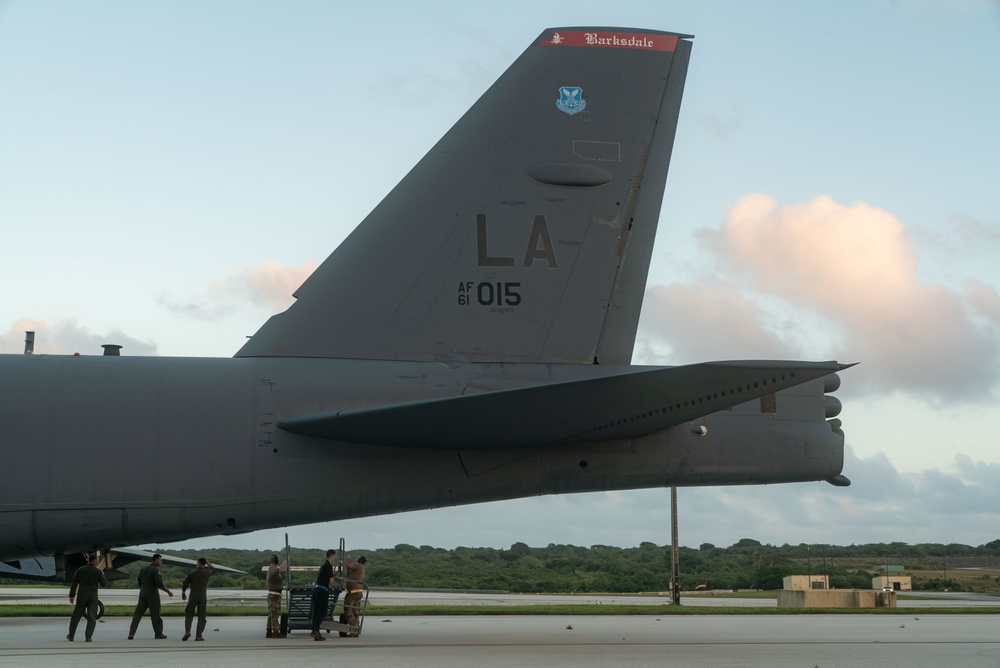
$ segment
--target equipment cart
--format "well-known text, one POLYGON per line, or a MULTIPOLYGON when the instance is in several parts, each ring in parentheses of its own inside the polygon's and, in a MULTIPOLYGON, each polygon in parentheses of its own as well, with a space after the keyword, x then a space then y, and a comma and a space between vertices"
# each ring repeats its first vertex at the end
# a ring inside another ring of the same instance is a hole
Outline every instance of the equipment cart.
MULTIPOLYGON (((344 570, 345 545, 343 537, 340 541, 337 559, 334 563, 334 577, 339 586, 332 587, 330 591, 329 604, 319 628, 329 633, 336 630, 342 638, 348 634, 361 635, 369 592, 366 584, 362 584, 363 594, 358 607, 358 626, 353 626, 346 624, 346 614, 341 597, 345 584, 344 570)), ((312 598, 313 586, 291 586, 291 569, 286 574, 286 611, 281 614, 281 633, 288 633, 294 630, 310 630, 312 617, 312 598)), ((290 552, 286 536, 286 560, 290 552)))

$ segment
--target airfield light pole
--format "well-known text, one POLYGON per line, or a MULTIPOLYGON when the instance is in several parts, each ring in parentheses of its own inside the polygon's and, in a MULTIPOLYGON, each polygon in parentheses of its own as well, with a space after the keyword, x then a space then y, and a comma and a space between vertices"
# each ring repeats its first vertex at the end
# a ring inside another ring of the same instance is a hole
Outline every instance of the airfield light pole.
POLYGON ((291 577, 291 573, 292 571, 290 561, 290 547, 288 535, 289 534, 285 533, 285 552, 286 576, 286 589, 290 589, 292 584, 291 577))
POLYGON ((672 604, 680 606, 679 565, 678 523, 677 516, 677 487, 671 487, 671 525, 672 547, 672 571, 671 586, 672 604))

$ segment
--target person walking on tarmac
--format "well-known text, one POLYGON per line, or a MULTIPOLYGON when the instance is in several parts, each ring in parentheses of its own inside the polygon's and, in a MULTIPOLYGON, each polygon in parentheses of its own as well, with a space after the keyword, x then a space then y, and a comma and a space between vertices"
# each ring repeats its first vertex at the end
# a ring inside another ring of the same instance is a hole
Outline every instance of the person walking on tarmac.
MULTIPOLYGON (((344 601, 344 607, 346 622, 350 627, 357 627, 359 622, 359 611, 362 597, 366 558, 360 555, 354 562, 349 554, 344 565, 346 570, 345 587, 346 593, 344 601)), ((359 637, 358 632, 349 632, 346 637, 359 637)))
POLYGON ((319 632, 320 626, 326 615, 329 603, 330 589, 333 578, 333 562, 337 553, 336 549, 329 549, 326 554, 326 559, 319 569, 316 584, 312 593, 313 615, 311 625, 311 635, 315 641, 323 641, 327 640, 319 632))
POLYGON ((198 559, 196 568, 187 575, 182 584, 182 600, 187 600, 186 591, 190 585, 191 596, 185 609, 185 632, 181 641, 186 641, 190 638, 190 634, 194 614, 197 613, 198 619, 195 641, 204 641, 203 633, 206 626, 207 586, 209 578, 217 572, 212 565, 203 557, 198 559))
POLYGON ((106 575, 98 566, 99 558, 96 552, 90 555, 88 564, 78 569, 74 575, 69 592, 69 600, 72 605, 77 598, 70 622, 67 640, 73 641, 81 617, 86 616, 87 622, 85 634, 85 642, 91 642, 96 625, 99 606, 98 589, 107 585, 106 575))
POLYGON ((162 563, 162 555, 154 553, 152 562, 141 570, 138 577, 139 591, 139 599, 133 615, 129 631, 128 639, 133 640, 139 623, 148 608, 151 620, 156 639, 164 639, 168 638, 163 633, 163 622, 160 613, 160 602, 159 591, 163 590, 170 598, 174 594, 164 585, 159 568, 162 563))
POLYGON ((281 599, 283 583, 282 574, 286 572, 288 567, 288 557, 279 566, 277 555, 271 555, 266 580, 267 592, 268 620, 265 638, 285 638, 287 634, 281 632, 280 620, 281 610, 281 599))

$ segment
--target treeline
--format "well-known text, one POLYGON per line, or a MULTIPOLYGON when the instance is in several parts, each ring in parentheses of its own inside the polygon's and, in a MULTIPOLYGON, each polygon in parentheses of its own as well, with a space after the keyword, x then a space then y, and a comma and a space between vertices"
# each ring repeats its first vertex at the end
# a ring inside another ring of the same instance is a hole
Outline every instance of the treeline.
MULTIPOLYGON (((461 547, 449 549, 404 544, 375 550, 351 549, 353 556, 367 555, 368 584, 373 587, 471 589, 547 593, 625 592, 667 592, 671 576, 671 547, 645 543, 631 549, 599 545, 588 547, 552 544, 535 548, 519 542, 506 549, 461 547)), ((681 589, 779 589, 786 575, 807 573, 828 575, 832 587, 870 589, 872 576, 881 572, 884 565, 901 566, 925 575, 913 575, 914 590, 973 589, 987 591, 1000 590, 1000 578, 981 576, 974 587, 958 579, 958 569, 973 566, 979 568, 1000 567, 1000 539, 977 547, 962 545, 889 543, 843 546, 808 544, 775 546, 745 538, 726 548, 705 543, 696 548, 679 548, 681 589)), ((217 563, 246 571, 247 575, 220 574, 211 580, 214 587, 263 588, 262 570, 272 552, 257 550, 216 549, 212 550, 171 550, 170 554, 190 558, 204 556, 217 563)), ((292 566, 311 567, 308 572, 293 573, 293 584, 313 583, 315 572, 325 557, 325 550, 292 548, 292 566)), ((187 569, 164 567, 164 575, 170 587, 178 587, 187 569)), ((133 577, 118 586, 135 586, 133 577)), ((126 570, 137 571, 142 564, 132 564, 126 570)))

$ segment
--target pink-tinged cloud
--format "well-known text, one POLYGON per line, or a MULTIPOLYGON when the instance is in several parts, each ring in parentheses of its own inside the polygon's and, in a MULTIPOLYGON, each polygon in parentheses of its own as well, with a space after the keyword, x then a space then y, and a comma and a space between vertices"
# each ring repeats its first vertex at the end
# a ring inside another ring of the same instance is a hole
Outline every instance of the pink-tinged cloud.
POLYGON ((263 260, 254 267, 242 270, 226 279, 226 283, 234 287, 242 285, 246 288, 250 297, 259 303, 280 310, 288 308, 294 300, 293 293, 315 270, 319 265, 314 261, 308 261, 297 267, 286 267, 268 260, 263 260))
POLYGON ((885 211, 862 204, 845 207, 824 196, 801 205, 783 207, 763 193, 744 197, 728 211, 722 232, 723 244, 715 248, 739 273, 750 277, 759 290, 809 305, 821 300, 820 308, 831 307, 844 311, 879 312, 887 306, 887 299, 911 295, 916 282, 916 259, 906 238, 906 230, 900 221, 885 211))
POLYGON ((207 286, 205 296, 196 300, 182 301, 174 299, 166 292, 161 293, 157 300, 162 305, 178 314, 202 320, 215 320, 230 315, 249 304, 275 311, 285 310, 294 300, 293 293, 319 265, 313 261, 308 261, 297 267, 287 267, 268 260, 263 260, 254 267, 231 270, 224 276, 213 281, 207 286))
MULTIPOLYGON (((792 350, 808 350, 815 357, 815 346, 803 346, 802 329, 812 329, 824 346, 823 357, 864 362, 852 375, 864 379, 868 390, 913 392, 944 401, 975 399, 988 401, 1000 375, 1000 299, 994 287, 970 280, 962 292, 920 281, 917 258, 903 223, 888 212, 862 203, 845 206, 823 196, 801 205, 783 206, 767 195, 755 194, 743 197, 727 213, 720 228, 699 231, 699 239, 718 260, 711 276, 692 286, 649 286, 646 307, 658 312, 685 310, 687 327, 679 332, 679 319, 666 339, 669 346, 681 348, 714 341, 728 320, 732 337, 742 337, 751 349, 764 351, 781 349, 761 333, 770 333, 792 350), (732 290, 726 299, 719 298, 720 284, 732 290), (757 303, 769 304, 765 312, 757 303)), ((644 312, 646 327, 663 316, 644 312)))
POLYGON ((772 318, 758 306, 741 298, 736 286, 716 286, 705 283, 689 286, 673 283, 669 285, 650 286, 646 292, 643 309, 645 330, 669 341, 674 361, 683 362, 728 359, 779 359, 789 357, 793 352, 780 336, 765 326, 772 318))

